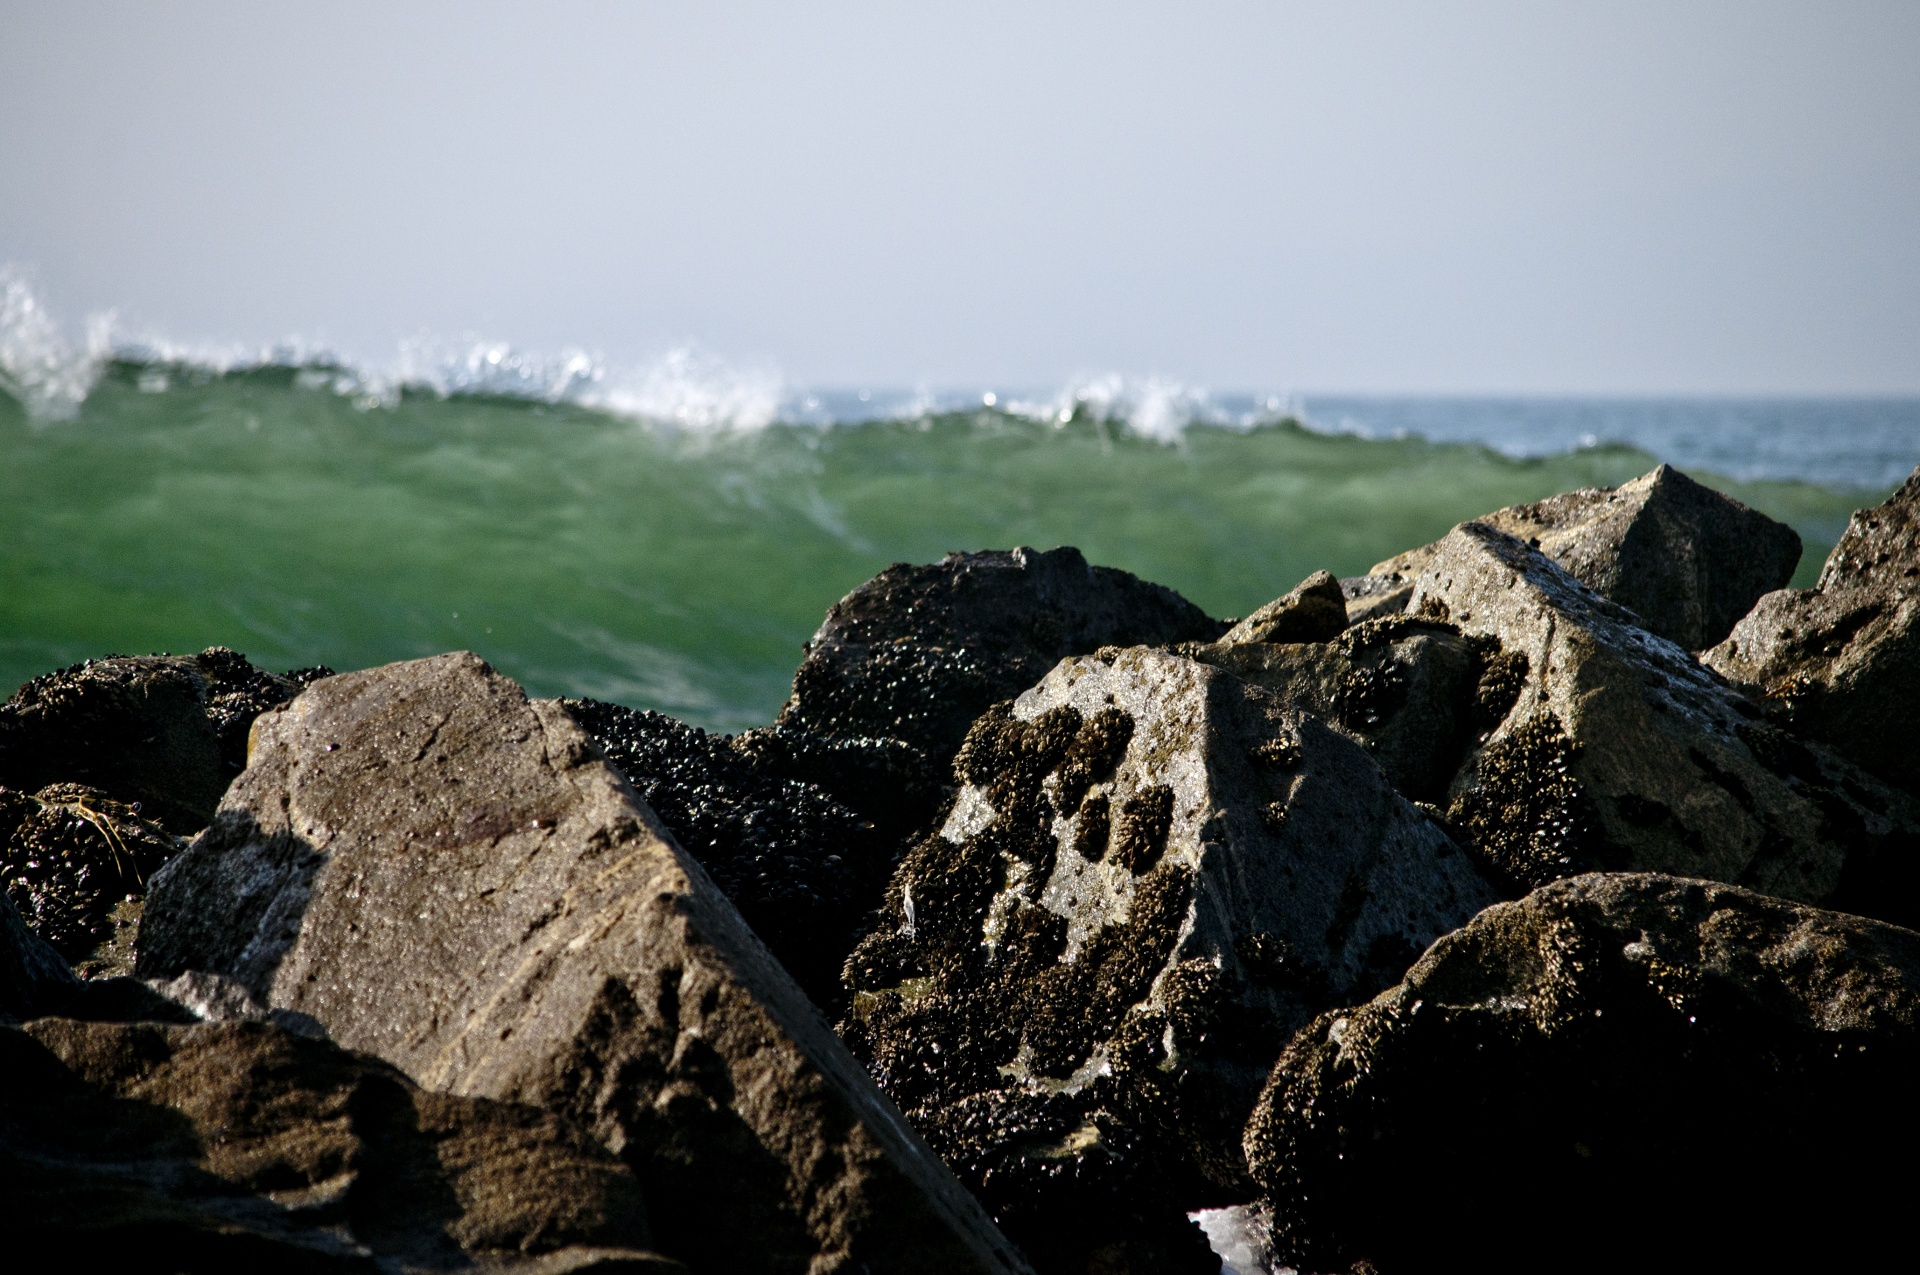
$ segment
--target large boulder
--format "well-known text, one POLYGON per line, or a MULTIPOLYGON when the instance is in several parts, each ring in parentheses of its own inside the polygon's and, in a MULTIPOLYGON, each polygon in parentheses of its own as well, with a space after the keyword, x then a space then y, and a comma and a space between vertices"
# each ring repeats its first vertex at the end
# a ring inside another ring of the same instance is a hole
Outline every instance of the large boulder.
POLYGON ((1271 1203, 1273 1241, 1286 1264, 1312 1270, 1432 1271, 1870 1269, 1909 1243, 1906 1210, 1920 1179, 1904 1151, 1920 1133, 1920 933, 1706 882, 1654 875, 1594 874, 1557 883, 1489 911, 1434 945, 1399 985, 1360 1007, 1325 1014, 1300 1033, 1282 1055, 1245 1135, 1248 1161, 1271 1203))
POLYGON ((892 565, 834 605, 810 642, 778 724, 831 739, 901 740, 915 751, 920 789, 928 794, 912 813, 922 827, 933 817, 953 756, 971 724, 990 706, 1033 685, 1061 659, 1111 645, 1158 645, 1216 638, 1225 628, 1175 592, 1119 570, 1090 566, 1076 548, 950 553, 937 565, 892 565))
POLYGON ((1797 729, 1826 742, 1866 768, 1911 791, 1920 791, 1920 741, 1911 727, 1920 709, 1920 552, 1920 470, 1883 504, 1858 512, 1828 558, 1814 589, 1768 593, 1704 660, 1728 678, 1749 686, 1797 729))
POLYGON ((1455 831, 1521 890, 1593 869, 1663 872, 1723 881, 1806 902, 1832 902, 1898 921, 1913 915, 1920 899, 1879 888, 1912 871, 1920 820, 1915 801, 1826 750, 1797 741, 1676 645, 1641 629, 1635 615, 1597 595, 1540 552, 1488 526, 1469 522, 1441 541, 1415 585, 1409 615, 1451 623, 1464 634, 1497 640, 1520 687, 1508 710, 1471 753, 1451 787, 1446 816, 1455 831))
POLYGON ((821 1270, 1016 1271, 1022 1264, 985 1216, 902 1120, 719 891, 557 702, 533 701, 474 655, 461 653, 329 678, 255 725, 252 764, 229 792, 213 825, 154 879, 141 938, 140 973, 163 978, 198 969, 235 979, 266 1005, 317 1024, 343 1045, 383 1057, 429 1088, 569 1112, 634 1167, 653 1206, 659 1247, 699 1269, 734 1273, 821 1270))
POLYGON ((593 1271, 668 1274, 685 1268, 650 1252, 646 1214, 633 1176, 616 1158, 551 1114, 512 1104, 423 1092, 386 1064, 258 1022, 178 1026, 41 1019, 22 1028, 0 1027, 0 1191, 7 1199, 8 1241, 21 1254, 40 1252, 38 1263, 99 1270, 484 1271, 538 1275, 593 1271))
POLYGON ((245 766, 248 729, 259 712, 293 697, 304 684, 330 671, 322 668, 298 670, 282 678, 259 669, 231 649, 215 647, 193 656, 106 657, 31 679, 0 706, 0 784, 30 793, 59 782, 95 787, 177 834, 189 835, 206 825, 229 782, 245 766))
POLYGON ((729 737, 714 735, 661 714, 588 700, 561 701, 674 836, 675 842, 697 860, 815 1003, 833 1017, 844 1007, 840 976, 847 955, 867 928, 868 914, 879 902, 894 861, 894 840, 817 784, 781 775, 729 737))
POLYGON ((1281 1042, 1314 1012, 1388 986, 1424 946, 1497 897, 1438 826, 1396 793, 1362 748, 1266 691, 1197 661, 1143 647, 1063 661, 1039 685, 975 723, 955 763, 962 789, 943 828, 910 851, 889 889, 885 921, 848 962, 854 1004, 843 1031, 893 1097, 1045 1271, 1214 1269, 1185 1211, 1249 1194, 1238 1142, 1243 1120, 1281 1042))
MULTIPOLYGON (((1475 519, 1532 545, 1602 596, 1634 611, 1643 627, 1689 650, 1700 650, 1721 640, 1761 596, 1789 582, 1803 550, 1799 536, 1789 527, 1707 487, 1665 464, 1645 475, 1615 488, 1585 488, 1534 503, 1502 509, 1475 519)), ((1425 572, 1438 549, 1437 542, 1375 565, 1368 576, 1344 583, 1357 620, 1406 604, 1413 579, 1425 572)))
POLYGON ((132 971, 134 943, 147 881, 185 843, 95 788, 57 783, 31 795, 0 787, 0 886, 38 934, 85 974, 121 975, 132 971))

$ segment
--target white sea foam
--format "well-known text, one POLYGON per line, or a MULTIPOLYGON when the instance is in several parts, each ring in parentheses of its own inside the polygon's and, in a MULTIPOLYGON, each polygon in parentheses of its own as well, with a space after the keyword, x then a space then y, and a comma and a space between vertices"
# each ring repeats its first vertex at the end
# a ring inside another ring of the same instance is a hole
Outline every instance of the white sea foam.
POLYGON ((86 339, 78 345, 71 344, 24 278, 11 267, 0 268, 0 387, 25 407, 31 419, 40 422, 68 419, 75 415, 98 378, 110 351, 112 314, 96 316, 88 322, 86 339))

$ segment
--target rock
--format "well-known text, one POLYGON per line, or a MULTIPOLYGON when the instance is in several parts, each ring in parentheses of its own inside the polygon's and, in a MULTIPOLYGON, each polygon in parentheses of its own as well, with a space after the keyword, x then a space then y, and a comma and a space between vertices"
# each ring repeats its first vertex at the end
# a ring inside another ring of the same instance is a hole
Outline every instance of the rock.
POLYGON ((1902 1149, 1920 1132, 1920 1102, 1911 1079, 1920 1056, 1920 933, 1712 883, 1661 876, 1598 874, 1555 883, 1516 903, 1497 905, 1434 945, 1399 985, 1360 1007, 1324 1014, 1287 1046, 1246 1132, 1247 1159, 1272 1204, 1275 1246, 1290 1265, 1328 1271, 1366 1260, 1378 1271, 1869 1269, 1908 1244, 1906 1209, 1917 1179, 1902 1149))
POLYGON ((899 740, 914 749, 919 786, 930 795, 908 821, 919 831, 934 818, 952 758, 971 725, 990 705, 1026 690, 1064 657, 1092 652, 1105 645, 1156 645, 1216 639, 1225 628, 1176 593, 1122 571, 1089 566, 1076 548, 952 553, 933 566, 893 565, 834 605, 807 647, 779 726, 831 739, 899 740))
POLYGON ((814 1002, 832 1015, 844 1008, 839 974, 852 947, 865 932, 869 912, 879 904, 893 864, 892 844, 872 824, 813 784, 779 776, 728 740, 658 714, 587 700, 563 700, 565 707, 672 833, 675 841, 698 861, 814 1002))
POLYGON ((1328 572, 1318 570, 1287 594, 1261 607, 1237 624, 1218 640, 1221 645, 1231 646, 1249 643, 1304 643, 1330 641, 1348 626, 1348 614, 1341 584, 1328 572))
POLYGON ((848 962, 854 1005, 843 1032, 890 1094, 1042 1269, 1214 1270, 1185 1211, 1245 1199, 1250 1189, 1238 1144, 1243 1120, 1281 1042, 1317 1010, 1389 985, 1424 946, 1496 897, 1437 826, 1397 795, 1360 747, 1270 694, 1203 663, 1137 647, 1062 662, 1039 685, 975 723, 954 765, 963 787, 943 828, 911 850, 889 888, 887 921, 848 962))
MULTIPOLYGON (((1634 611, 1643 627, 1689 650, 1701 650, 1721 640, 1761 596, 1789 582, 1801 556, 1801 540, 1793 530, 1663 464, 1646 475, 1615 488, 1587 488, 1484 515, 1476 521, 1528 542, 1600 595, 1634 611)), ((1384 600, 1425 572, 1437 548, 1435 543, 1375 565, 1365 588, 1384 600)))
POLYGON ((1855 513, 1812 590, 1781 590, 1764 596, 1725 640, 1702 659, 1732 681, 1749 685, 1798 730, 1824 741, 1864 767, 1910 791, 1920 791, 1920 746, 1910 729, 1920 705, 1920 480, 1920 470, 1884 503, 1855 513))
POLYGON ((1419 802, 1444 803, 1449 785, 1476 738, 1499 723, 1518 695, 1525 663, 1503 653, 1498 641, 1484 635, 1464 636, 1451 624, 1391 614, 1355 625, 1325 642, 1189 645, 1181 650, 1196 659, 1281 695, 1289 705, 1314 716, 1364 746, 1400 793, 1419 802))
POLYGON ((133 946, 148 878, 185 843, 96 789, 74 784, 55 784, 31 795, 0 787, 0 882, 16 907, 43 939, 88 976, 127 974, 133 969, 133 946))
POLYGON ((75 1268, 201 1271, 274 1267, 308 1271, 432 1270, 676 1272, 685 1268, 650 1252, 644 1207, 633 1176, 618 1160, 550 1114, 522 1106, 420 1091, 388 1065, 260 1023, 173 1026, 42 1019, 20 1028, 0 1028, 0 1183, 8 1202, 8 1239, 21 1252, 59 1253, 75 1268))
POLYGON ((30 680, 0 707, 0 784, 29 793, 55 783, 77 783, 97 788, 176 834, 190 834, 205 826, 228 783, 245 765, 248 727, 259 712, 293 697, 304 683, 329 672, 324 669, 302 670, 281 678, 257 669, 230 649, 215 647, 195 656, 111 657, 89 661, 30 680))
POLYGON ((1415 585, 1409 615, 1453 623, 1463 634, 1497 639, 1518 688, 1511 707, 1471 754, 1451 787, 1447 817, 1453 829, 1523 892, 1549 880, 1596 869, 1652 871, 1723 881, 1806 902, 1835 902, 1898 921, 1913 914, 1920 897, 1878 897, 1867 882, 1898 879, 1914 867, 1920 818, 1913 801, 1828 751, 1802 743, 1765 721, 1760 711, 1678 647, 1641 629, 1635 615, 1599 597, 1538 551, 1492 528, 1469 522, 1442 540, 1415 585))
POLYGON ((37 1016, 61 1005, 78 982, 64 959, 26 924, 4 892, 0 892, 0 1021, 25 1019, 37 1016))
POLYGON ((826 1270, 1015 1271, 1023 1266, 986 1217, 903 1122, 733 908, 557 702, 535 700, 465 652, 329 678, 255 724, 253 757, 211 827, 154 879, 143 927, 139 972, 154 979, 198 969, 235 979, 271 1009, 308 1017, 341 1044, 386 1058, 427 1088, 533 1104, 572 1115, 632 1165, 653 1208, 658 1246, 701 1270, 739 1272, 826 1270))
POLYGON ((1383 618, 1404 612, 1407 599, 1412 595, 1411 578, 1391 569, 1391 563, 1382 563, 1375 568, 1383 573, 1341 578, 1340 583, 1349 624, 1357 624, 1367 620, 1383 618))

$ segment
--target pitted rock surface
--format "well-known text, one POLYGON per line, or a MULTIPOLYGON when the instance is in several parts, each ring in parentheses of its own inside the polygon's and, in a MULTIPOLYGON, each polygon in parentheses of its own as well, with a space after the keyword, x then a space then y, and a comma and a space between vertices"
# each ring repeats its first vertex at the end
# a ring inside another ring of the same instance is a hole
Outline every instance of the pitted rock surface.
POLYGON ((534 701, 472 654, 455 654, 330 678, 255 725, 253 759, 208 831, 154 880, 141 942, 140 973, 165 979, 194 968, 232 977, 271 1008, 311 1018, 343 1045, 380 1055, 429 1088, 550 1107, 575 1117, 635 1168, 654 1211, 658 1245, 697 1269, 733 1272, 835 1270, 1012 1271, 1022 1264, 986 1217, 903 1122, 733 908, 557 702, 534 701))
POLYGON ((1640 628, 1635 616, 1591 591, 1537 550, 1488 526, 1468 522, 1441 541, 1416 584, 1409 615, 1453 623, 1463 634, 1496 638, 1506 654, 1524 660, 1525 678, 1510 708, 1471 754, 1452 786, 1448 823, 1521 890, 1593 869, 1656 871, 1723 881, 1806 902, 1828 902, 1901 921, 1910 902, 1887 896, 1872 884, 1895 877, 1912 863, 1920 821, 1914 802, 1829 751, 1799 742, 1677 646, 1640 628))
POLYGON ((302 685, 330 672, 324 668, 297 670, 283 677, 262 671, 228 648, 214 647, 193 656, 114 656, 86 662, 27 681, 0 708, 0 784, 29 793, 59 782, 95 787, 178 835, 190 835, 206 825, 229 782, 244 767, 249 726, 261 711, 292 698, 302 685))
POLYGON ((1883 504, 1855 513, 1812 590, 1780 590, 1761 599, 1724 642, 1702 656, 1708 664, 1733 681, 1749 685, 1798 730, 1826 742, 1861 765, 1910 791, 1920 791, 1920 744, 1912 727, 1920 708, 1920 470, 1883 504))
POLYGON ((1222 646, 1232 646, 1247 643, 1301 643, 1330 641, 1348 626, 1348 616, 1341 583, 1328 572, 1318 570, 1284 596, 1264 605, 1236 624, 1218 640, 1222 646))
POLYGON ((259 1022, 178 1026, 44 1018, 20 1028, 0 1028, 0 1186, 8 1202, 8 1232, 23 1253, 63 1254, 75 1268, 113 1270, 484 1271, 515 1275, 555 1275, 562 1271, 681 1272, 681 1265, 649 1252, 646 1213, 633 1175, 619 1161, 556 1116, 523 1106, 421 1091, 384 1063, 259 1022))
POLYGON ((1090 566, 1076 548, 951 553, 937 565, 892 565, 834 605, 808 647, 778 725, 827 737, 902 741, 916 751, 922 788, 932 796, 913 814, 917 832, 932 819, 953 757, 972 722, 989 707, 1032 686, 1060 659, 1110 646, 1214 640, 1225 628, 1175 592, 1115 569, 1090 566))
POLYGON ((1389 985, 1423 947, 1497 897, 1438 827, 1397 794, 1360 747, 1269 693, 1195 660, 1139 647, 1064 661, 1037 686, 976 722, 955 764, 962 789, 944 828, 911 851, 890 887, 885 921, 848 962, 854 1007, 844 1030, 889 1091, 1045 1271, 1085 1270, 1093 1260, 1131 1262, 1131 1269, 1208 1270, 1206 1250, 1192 1251, 1184 1211, 1244 1197, 1247 1185, 1238 1145, 1241 1124, 1279 1044, 1315 1011, 1389 985))
MULTIPOLYGON (((1493 512, 1475 520, 1531 544, 1600 595, 1635 612, 1641 626, 1689 650, 1700 650, 1720 641, 1762 596, 1788 583, 1801 557, 1801 539, 1790 528, 1665 466, 1615 488, 1588 488, 1493 512)), ((1369 616, 1391 595, 1405 605, 1408 585, 1427 570, 1438 543, 1383 561, 1346 588, 1369 616)))
POLYGON ((1304 1270, 1425 1271, 1855 1269, 1906 1243, 1905 1208, 1917 1181, 1907 1157, 1885 1154, 1920 1135, 1920 1101, 1910 1080, 1920 1059, 1920 933, 1703 881, 1639 874, 1593 874, 1556 883, 1517 902, 1495 906, 1434 945, 1399 985, 1360 1007, 1325 1013, 1287 1046, 1245 1134, 1248 1161, 1270 1200, 1278 1257, 1304 1270))

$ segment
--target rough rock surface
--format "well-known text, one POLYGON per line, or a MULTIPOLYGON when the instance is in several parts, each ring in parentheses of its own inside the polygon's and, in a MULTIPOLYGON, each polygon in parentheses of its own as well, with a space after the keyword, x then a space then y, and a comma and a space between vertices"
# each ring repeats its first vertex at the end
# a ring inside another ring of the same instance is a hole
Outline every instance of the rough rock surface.
POLYGON ((1912 874, 1920 817, 1912 800, 1828 751, 1799 743, 1674 644, 1643 631, 1633 614, 1599 597, 1538 551, 1485 525, 1468 523, 1441 541, 1417 582, 1408 614, 1452 623, 1465 634, 1494 637, 1525 677, 1510 709, 1470 756, 1453 785, 1446 815, 1451 827, 1521 889, 1593 869, 1656 871, 1723 881, 1806 902, 1825 902, 1903 922, 1920 899, 1894 896, 1881 887, 1912 874))
POLYGON ((1192 657, 1281 695, 1291 706, 1317 717, 1365 747, 1401 794, 1424 803, 1442 803, 1455 773, 1478 737, 1500 723, 1518 695, 1525 673, 1524 661, 1503 652, 1497 640, 1485 635, 1463 636, 1454 625, 1395 614, 1358 623, 1325 642, 1190 645, 1181 649, 1192 657))
POLYGON ((1062 662, 1036 687, 975 723, 955 763, 962 790, 944 827, 911 850, 889 889, 887 921, 848 962, 855 1003, 843 1030, 877 1077, 1043 1270, 1212 1270, 1185 1210, 1246 1198, 1239 1129, 1279 1045, 1314 1012, 1388 986, 1432 938, 1460 924, 1496 896, 1439 828, 1396 793, 1358 745, 1218 669, 1165 652, 1135 647, 1062 662))
POLYGON ((937 565, 892 565, 834 605, 807 647, 779 725, 832 739, 899 740, 915 750, 920 786, 930 795, 910 821, 918 830, 931 822, 955 752, 973 721, 990 706, 1032 686, 1063 657, 1090 653, 1105 645, 1156 645, 1215 639, 1225 628, 1173 591, 1119 570, 1090 566, 1076 548, 951 553, 937 565))
POLYGON ((515 1105, 423 1092, 386 1064, 261 1023, 176 1026, 41 1019, 22 1028, 0 1028, 0 1192, 7 1199, 8 1241, 21 1253, 61 1254, 74 1269, 195 1271, 261 1269, 339 1272, 483 1270, 543 1275, 565 1271, 673 1272, 685 1269, 649 1252, 645 1211, 634 1177, 618 1160, 550 1114, 515 1105))
POLYGON ((726 737, 714 735, 661 714, 587 700, 563 700, 565 707, 672 833, 676 842, 699 862, 815 1003, 834 1016, 844 1007, 840 976, 847 955, 866 930, 868 914, 878 905, 893 864, 893 845, 873 824, 812 783, 777 775, 726 737))
POLYGON ((1288 1045, 1246 1131, 1248 1161, 1271 1200, 1280 1255, 1304 1269, 1333 1270, 1363 1259, 1384 1273, 1431 1271, 1869 1269, 1910 1244, 1907 1220, 1917 1175, 1903 1152, 1920 1132, 1920 1097, 1911 1080, 1920 1058, 1920 933, 1716 884, 1654 875, 1598 874, 1553 884, 1519 902, 1496 906, 1436 944, 1398 986, 1359 1008, 1324 1014, 1288 1045))
POLYGON ((0 884, 26 921, 67 960, 89 975, 130 973, 141 905, 149 877, 185 843, 98 790, 74 784, 56 784, 31 795, 0 787, 0 884))
POLYGON ((1832 745, 1866 768, 1911 791, 1920 791, 1920 745, 1912 726, 1920 710, 1920 470, 1883 504, 1855 514, 1811 591, 1782 590, 1767 595, 1704 660, 1728 678, 1751 686, 1798 729, 1832 745))
POLYGON ((0 1021, 25 1019, 47 1013, 63 1005, 78 982, 64 959, 26 924, 4 893, 0 891, 0 1021))
POLYGON ((213 825, 154 879, 141 939, 140 973, 165 978, 196 968, 234 978, 271 1007, 312 1018, 342 1045, 380 1055, 429 1088, 524 1102, 572 1114, 633 1166, 652 1206, 659 1247, 699 1269, 730 1272, 1020 1270, 1020 1263, 986 1217, 905 1124, 730 905, 557 702, 533 701, 476 657, 462 653, 329 678, 255 725, 252 764, 229 792, 213 825))
MULTIPOLYGON (((1791 528, 1705 486, 1669 466, 1665 465, 1616 488, 1587 488, 1484 515, 1476 520, 1531 544, 1600 595, 1634 611, 1643 626, 1689 650, 1700 650, 1720 641, 1763 595, 1789 582, 1801 556, 1801 540, 1791 528)), ((1349 584, 1354 595, 1392 596, 1425 571, 1437 549, 1437 542, 1372 567, 1370 585, 1349 584)))
POLYGON ((1284 596, 1266 604, 1236 624, 1218 640, 1228 646, 1250 643, 1304 643, 1329 641, 1339 635, 1349 622, 1341 583, 1326 571, 1317 571, 1284 596))
POLYGON ((292 698, 302 685, 330 672, 325 669, 298 670, 282 678, 258 669, 228 648, 215 647, 194 656, 106 657, 31 679, 0 707, 0 784, 29 793, 59 782, 94 786, 177 834, 190 835, 206 825, 230 780, 245 766, 248 728, 262 710, 292 698))

